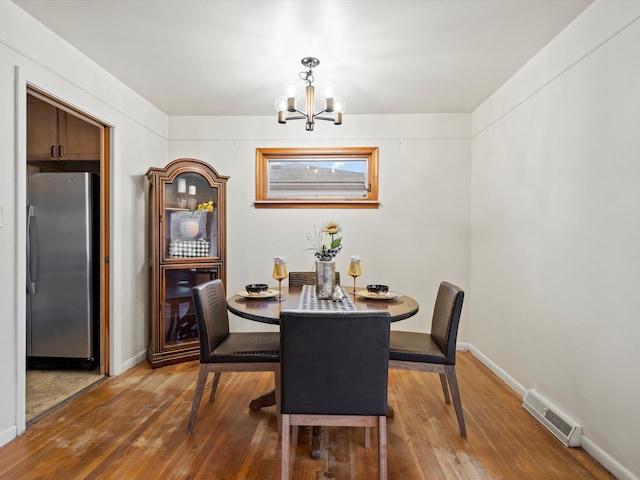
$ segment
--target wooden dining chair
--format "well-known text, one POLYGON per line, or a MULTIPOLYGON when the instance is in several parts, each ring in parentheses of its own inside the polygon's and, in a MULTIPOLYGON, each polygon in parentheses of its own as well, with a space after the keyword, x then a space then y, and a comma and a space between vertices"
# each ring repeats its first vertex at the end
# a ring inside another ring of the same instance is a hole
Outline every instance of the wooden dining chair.
MULTIPOLYGON (((303 272, 289 272, 289 276, 288 279, 289 283, 289 287, 296 287, 306 285, 315 285, 316 277, 316 271, 305 271, 303 272)), ((335 281, 336 285, 340 285, 340 276, 339 272, 335 272, 335 281)))
MULTIPOLYGON (((282 462, 281 479, 289 479, 291 425, 378 427, 379 479, 387 479, 386 442, 386 421, 390 315, 386 312, 315 312, 283 311, 280 318, 282 445, 282 462)), ((368 446, 368 436, 365 430, 365 446, 368 446)))
POLYGON ((459 287, 448 282, 441 282, 438 290, 433 313, 431 327, 431 333, 427 334, 414 332, 392 331, 390 335, 390 355, 389 368, 439 373, 446 404, 450 403, 449 390, 450 389, 459 425, 461 437, 467 437, 455 367, 457 334, 464 296, 464 292, 459 287))
POLYGON ((275 376, 277 422, 279 431, 281 426, 279 408, 279 332, 246 332, 230 333, 224 286, 220 278, 197 285, 192 289, 200 344, 200 367, 192 404, 187 433, 192 433, 208 374, 214 372, 209 402, 214 400, 217 387, 222 372, 242 372, 273 371, 275 376))

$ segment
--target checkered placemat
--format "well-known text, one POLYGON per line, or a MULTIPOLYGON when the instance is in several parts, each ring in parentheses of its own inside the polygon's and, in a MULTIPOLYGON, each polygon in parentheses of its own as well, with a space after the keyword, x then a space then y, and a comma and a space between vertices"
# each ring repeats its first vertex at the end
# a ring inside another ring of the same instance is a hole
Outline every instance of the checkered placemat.
POLYGON ((209 249, 210 243, 202 238, 201 239, 191 240, 174 240, 169 243, 169 257, 204 257, 209 256, 209 249))
POLYGON ((337 301, 320 299, 317 298, 314 285, 303 285, 298 307, 299 310, 306 311, 357 311, 356 307, 349 295, 345 293, 342 302, 337 301))

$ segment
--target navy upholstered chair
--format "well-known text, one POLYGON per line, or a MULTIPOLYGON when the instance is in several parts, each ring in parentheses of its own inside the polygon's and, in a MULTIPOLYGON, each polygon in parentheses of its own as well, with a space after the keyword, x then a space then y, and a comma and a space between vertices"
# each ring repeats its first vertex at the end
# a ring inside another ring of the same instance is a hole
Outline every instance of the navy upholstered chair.
MULTIPOLYGON (((387 470, 386 453, 386 423, 390 317, 388 312, 313 312, 283 311, 281 315, 280 347, 282 434, 282 479, 289 479, 290 449, 290 426, 306 425, 378 427, 379 474, 381 479, 386 479, 387 470)), ((365 445, 368 446, 368 429, 365 433, 365 445)))
POLYGON ((466 437, 466 431, 455 367, 456 363, 456 346, 458 329, 464 296, 464 292, 457 286, 447 282, 441 282, 439 287, 432 317, 431 330, 429 334, 412 332, 392 331, 390 335, 390 368, 439 373, 446 404, 450 402, 448 389, 450 389, 459 425, 461 436, 466 437))
MULTIPOLYGON (((188 427, 188 435, 192 432, 209 372, 215 372, 211 390, 210 401, 214 399, 221 372, 273 371, 275 375, 276 393, 279 388, 279 332, 246 332, 230 333, 224 286, 221 280, 217 279, 196 286, 192 288, 200 346, 200 366, 188 427)), ((278 409, 278 428, 280 428, 280 417, 278 409)), ((276 395, 276 408, 278 408, 278 395, 276 395)))

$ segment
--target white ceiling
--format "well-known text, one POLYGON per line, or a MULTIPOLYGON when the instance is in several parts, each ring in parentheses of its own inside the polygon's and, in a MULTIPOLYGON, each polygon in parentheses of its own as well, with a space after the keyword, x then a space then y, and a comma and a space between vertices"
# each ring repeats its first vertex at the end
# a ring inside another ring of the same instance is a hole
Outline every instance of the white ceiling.
POLYGON ((314 73, 316 90, 331 83, 347 102, 347 113, 361 114, 471 112, 581 13, 593 0, 291 0, 13 0, 16 4, 169 115, 275 115, 274 102, 290 82, 301 88, 305 85, 298 77, 302 57, 315 56, 321 61, 314 73))

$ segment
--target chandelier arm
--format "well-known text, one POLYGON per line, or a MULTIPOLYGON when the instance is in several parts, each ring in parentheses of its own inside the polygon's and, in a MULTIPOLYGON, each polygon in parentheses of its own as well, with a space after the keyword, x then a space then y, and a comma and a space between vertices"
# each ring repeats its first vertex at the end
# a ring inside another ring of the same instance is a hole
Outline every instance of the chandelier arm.
POLYGON ((315 115, 314 120, 321 120, 330 121, 334 122, 335 120, 334 118, 324 117, 316 116, 315 115))

